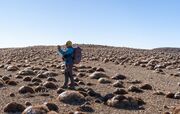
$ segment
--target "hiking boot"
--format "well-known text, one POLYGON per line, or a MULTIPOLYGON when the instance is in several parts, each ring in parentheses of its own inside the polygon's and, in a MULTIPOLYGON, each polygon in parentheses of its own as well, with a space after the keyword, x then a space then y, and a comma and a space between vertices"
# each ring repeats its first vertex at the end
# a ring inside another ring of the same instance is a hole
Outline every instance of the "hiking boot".
POLYGON ((67 89, 69 87, 67 86, 61 86, 62 89, 67 89))
POLYGON ((73 86, 69 86, 68 89, 73 90, 75 90, 75 87, 73 86))

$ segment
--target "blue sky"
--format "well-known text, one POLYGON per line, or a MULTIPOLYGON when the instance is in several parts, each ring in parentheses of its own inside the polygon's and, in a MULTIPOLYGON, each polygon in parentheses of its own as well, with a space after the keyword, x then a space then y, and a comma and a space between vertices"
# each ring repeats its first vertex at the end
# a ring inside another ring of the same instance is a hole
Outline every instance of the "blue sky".
POLYGON ((180 47, 180 0, 0 0, 0 47, 17 47, 37 45, 51 45, 64 44, 67 40, 71 40, 76 43, 99 44, 105 45, 120 46, 138 48, 144 48, 167 47, 180 47))

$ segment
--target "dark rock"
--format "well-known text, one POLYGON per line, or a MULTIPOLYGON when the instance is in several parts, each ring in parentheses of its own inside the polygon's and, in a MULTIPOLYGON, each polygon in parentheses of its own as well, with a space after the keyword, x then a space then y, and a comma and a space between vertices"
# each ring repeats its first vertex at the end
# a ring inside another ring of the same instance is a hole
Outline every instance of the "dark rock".
POLYGON ((133 92, 140 93, 144 91, 139 88, 135 86, 130 86, 128 89, 128 91, 133 92))
POLYGON ((123 88, 124 86, 123 87, 123 82, 121 81, 117 81, 112 84, 113 87, 123 88))
POLYGON ((23 78, 23 81, 31 81, 31 77, 29 76, 27 76, 23 78))
POLYGON ((54 103, 46 102, 45 101, 44 105, 47 106, 50 111, 54 111, 58 112, 59 110, 58 106, 54 103))
POLYGON ((57 84, 56 86, 53 82, 49 82, 47 81, 42 85, 46 87, 46 88, 53 89, 57 89, 57 84))
POLYGON ((27 86, 21 86, 18 91, 19 91, 20 94, 33 93, 34 93, 34 91, 31 87, 27 86))
POLYGON ((174 98, 174 95, 176 94, 169 92, 166 94, 166 98, 174 98))
POLYGON ((40 106, 30 106, 25 109, 22 114, 29 114, 29 112, 33 112, 35 114, 46 114, 50 111, 49 110, 46 106, 42 105, 38 105, 40 106))
POLYGON ((125 90, 123 89, 119 89, 117 87, 113 93, 116 94, 127 94, 129 93, 125 90))
POLYGON ((153 89, 151 85, 149 84, 145 84, 143 85, 139 88, 146 90, 152 90, 153 89))
POLYGON ((12 113, 23 112, 25 109, 26 108, 22 105, 18 103, 14 102, 10 103, 8 103, 4 108, 4 112, 8 113, 12 113))
POLYGON ((121 74, 116 74, 116 75, 112 77, 112 79, 117 80, 122 80, 126 79, 126 76, 125 76, 121 74))

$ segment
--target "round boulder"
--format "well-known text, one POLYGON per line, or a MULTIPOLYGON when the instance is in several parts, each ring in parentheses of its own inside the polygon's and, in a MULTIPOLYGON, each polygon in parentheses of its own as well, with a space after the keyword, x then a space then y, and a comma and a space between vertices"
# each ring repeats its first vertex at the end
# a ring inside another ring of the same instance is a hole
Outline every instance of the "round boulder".
POLYGON ((13 65, 11 65, 7 67, 7 71, 17 71, 18 69, 19 68, 13 65))
POLYGON ((123 82, 121 81, 117 81, 112 84, 113 87, 123 88, 124 86, 123 87, 123 82))
POLYGON ((25 109, 26 108, 22 105, 18 103, 14 102, 10 103, 8 103, 4 108, 4 112, 9 113, 15 113, 19 112, 19 113, 24 111, 25 109))
POLYGON ((76 91, 64 91, 66 92, 62 92, 58 97, 58 99, 62 102, 69 104, 80 104, 85 102, 85 100, 84 96, 80 93, 76 91))
POLYGON ((30 106, 25 109, 22 114, 29 114, 29 113, 32 114, 46 114, 50 111, 49 110, 47 107, 43 105, 38 105, 40 106, 30 106), (30 113, 30 112, 31 112, 32 113, 30 113))
POLYGON ((45 86, 46 88, 53 89, 57 89, 57 85, 56 85, 52 82, 47 81, 42 85, 45 86))
POLYGON ((111 83, 111 81, 109 79, 105 78, 99 78, 98 81, 99 83, 104 84, 111 83))
POLYGON ((107 77, 107 75, 105 73, 101 72, 96 72, 92 73, 89 77, 92 79, 97 79, 105 77, 107 77))
POLYGON ((47 108, 51 111, 55 111, 58 112, 59 108, 58 107, 55 103, 46 102, 43 104, 47 107, 49 107, 47 108))
POLYGON ((117 80, 122 80, 126 79, 126 76, 125 76, 121 74, 114 74, 116 75, 112 77, 112 79, 117 80))
POLYGON ((18 91, 19 91, 20 94, 33 93, 34 93, 34 92, 33 88, 32 88, 28 86, 21 86, 18 91))

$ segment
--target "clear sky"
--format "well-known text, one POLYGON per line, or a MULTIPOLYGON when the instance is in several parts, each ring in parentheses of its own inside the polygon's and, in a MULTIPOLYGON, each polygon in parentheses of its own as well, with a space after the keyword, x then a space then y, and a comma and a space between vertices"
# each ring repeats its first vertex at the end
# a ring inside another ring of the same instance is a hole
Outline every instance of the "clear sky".
POLYGON ((180 47, 180 0, 0 0, 0 47, 16 47, 38 45, 51 45, 64 44, 67 40, 71 40, 76 43, 98 44, 107 45, 140 48, 170 47, 180 47))

